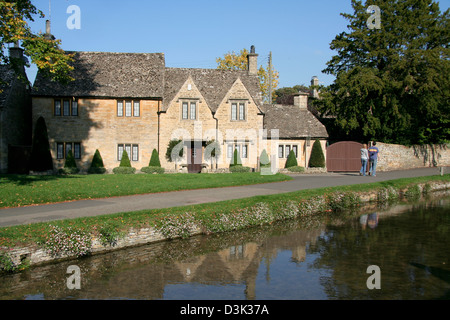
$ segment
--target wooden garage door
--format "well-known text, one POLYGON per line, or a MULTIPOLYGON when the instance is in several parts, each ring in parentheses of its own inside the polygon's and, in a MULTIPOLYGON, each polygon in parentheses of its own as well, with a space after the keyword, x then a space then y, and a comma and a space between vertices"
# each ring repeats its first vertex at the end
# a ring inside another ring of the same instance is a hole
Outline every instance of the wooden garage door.
POLYGON ((360 150, 363 145, 357 142, 349 141, 344 141, 342 142, 338 142, 331 145, 327 148, 327 168, 328 172, 359 172, 361 168, 361 163, 360 150))

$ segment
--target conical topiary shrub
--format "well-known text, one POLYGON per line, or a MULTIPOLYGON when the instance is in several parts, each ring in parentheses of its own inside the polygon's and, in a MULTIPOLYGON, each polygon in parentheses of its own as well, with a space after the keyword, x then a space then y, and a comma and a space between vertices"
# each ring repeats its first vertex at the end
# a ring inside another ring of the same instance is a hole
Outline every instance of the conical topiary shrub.
POLYGON ((149 165, 150 166, 141 168, 141 172, 152 174, 161 174, 165 172, 165 169, 161 167, 160 159, 159 158, 159 154, 157 150, 155 148, 152 153, 151 159, 150 160, 149 165))
POLYGON ((236 166, 242 166, 242 162, 238 151, 239 150, 235 149, 233 155, 233 157, 230 163, 230 168, 236 166))
POLYGON ((161 165, 158 152, 156 149, 153 149, 152 155, 150 160, 149 165, 151 167, 161 167, 161 165))
POLYGON ((71 150, 70 149, 66 157, 64 168, 60 169, 59 172, 61 174, 75 174, 79 172, 79 170, 77 167, 75 159, 71 150))
POLYGON ((90 168, 88 169, 88 173, 93 174, 102 174, 106 172, 102 158, 98 149, 95 152, 90 168))
POLYGON ((295 154, 293 150, 291 150, 289 154, 285 164, 285 168, 295 167, 299 165, 298 164, 295 154))
POLYGON ((239 153, 237 149, 235 149, 232 160, 231 160, 229 168, 230 172, 240 173, 245 172, 249 172, 251 169, 248 167, 242 165, 242 162, 239 153))
POLYGON ((34 133, 32 144, 32 149, 30 157, 30 171, 41 172, 53 170, 53 164, 48 137, 47 129, 45 121, 43 117, 39 117, 37 121, 34 133))
POLYGON ((267 168, 271 166, 270 160, 268 155, 265 149, 264 149, 261 154, 260 157, 260 167, 263 168, 267 168))
POLYGON ((128 154, 126 150, 123 151, 123 152, 121 161, 119 167, 117 167, 113 169, 113 173, 118 174, 134 174, 136 170, 136 169, 131 166, 131 163, 129 159, 128 154))
POLYGON ((314 168, 321 168, 325 167, 325 159, 321 144, 319 140, 317 139, 314 143, 312 149, 310 158, 309 163, 309 167, 314 168))

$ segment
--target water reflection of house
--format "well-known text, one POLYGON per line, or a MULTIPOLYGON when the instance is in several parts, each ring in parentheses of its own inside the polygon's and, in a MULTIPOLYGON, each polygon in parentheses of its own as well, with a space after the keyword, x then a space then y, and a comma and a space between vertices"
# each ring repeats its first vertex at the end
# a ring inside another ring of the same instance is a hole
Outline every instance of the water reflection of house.
MULTIPOLYGON (((165 292, 170 285, 184 284, 208 286, 222 286, 235 285, 246 288, 242 292, 248 300, 257 298, 257 278, 265 277, 257 272, 263 272, 262 264, 266 266, 266 279, 270 280, 270 265, 278 256, 281 251, 290 251, 292 255, 291 263, 300 263, 305 260, 308 245, 315 242, 322 230, 310 231, 299 230, 286 233, 281 232, 277 235, 262 236, 260 241, 256 239, 247 240, 237 243, 231 238, 223 240, 229 247, 201 255, 193 255, 189 257, 185 253, 191 251, 193 247, 202 246, 202 250, 210 251, 211 243, 206 236, 197 242, 193 241, 180 242, 180 246, 170 243, 162 243, 95 256, 77 262, 82 271, 82 289, 75 292, 57 284, 66 282, 67 273, 63 272, 74 261, 55 265, 50 265, 34 268, 26 280, 19 275, 11 277, 7 284, 0 281, 0 297, 3 291, 15 296, 27 295, 32 291, 42 293, 46 299, 58 299, 69 296, 79 299, 102 299, 121 298, 154 300, 166 298, 165 292), (169 260, 174 262, 158 262, 168 251, 170 255, 183 257, 169 260), (208 243, 203 248, 202 241, 208 243)), ((195 298, 186 296, 186 299, 195 298)))
POLYGON ((300 263, 305 260, 307 247, 310 243, 314 243, 323 230, 306 231, 302 229, 291 233, 272 237, 268 240, 260 242, 250 242, 239 244, 235 244, 219 251, 203 255, 195 256, 177 261, 172 264, 154 263, 151 258, 148 262, 143 262, 145 254, 137 259, 126 259, 128 262, 134 260, 138 267, 127 266, 116 275, 109 276, 106 281, 96 281, 91 283, 88 292, 105 292, 105 296, 95 298, 106 298, 111 296, 107 292, 113 292, 118 297, 124 297, 140 299, 163 299, 167 285, 179 284, 222 285, 245 285, 245 297, 250 300, 256 298, 256 281, 261 263, 265 263, 269 271, 271 261, 275 260, 280 251, 292 251, 292 257, 291 262, 300 263))

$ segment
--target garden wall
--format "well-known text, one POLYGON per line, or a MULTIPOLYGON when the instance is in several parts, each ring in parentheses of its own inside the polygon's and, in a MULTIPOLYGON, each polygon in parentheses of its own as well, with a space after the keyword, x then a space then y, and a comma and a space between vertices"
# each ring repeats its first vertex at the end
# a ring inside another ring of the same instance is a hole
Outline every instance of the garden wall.
POLYGON ((377 146, 380 150, 380 159, 377 166, 377 171, 386 171, 418 168, 435 167, 441 167, 450 166, 450 145, 439 145, 407 146, 393 144, 377 143, 377 146))

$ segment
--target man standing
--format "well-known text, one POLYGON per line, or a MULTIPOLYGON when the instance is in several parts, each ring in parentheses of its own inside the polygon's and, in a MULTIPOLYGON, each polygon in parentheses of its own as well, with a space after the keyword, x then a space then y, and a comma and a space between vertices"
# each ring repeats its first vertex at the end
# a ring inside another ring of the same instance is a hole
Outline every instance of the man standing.
POLYGON ((369 151, 369 175, 376 176, 376 170, 377 162, 379 158, 379 150, 377 146, 376 148, 376 142, 373 142, 373 145, 369 148, 368 153, 369 151))

